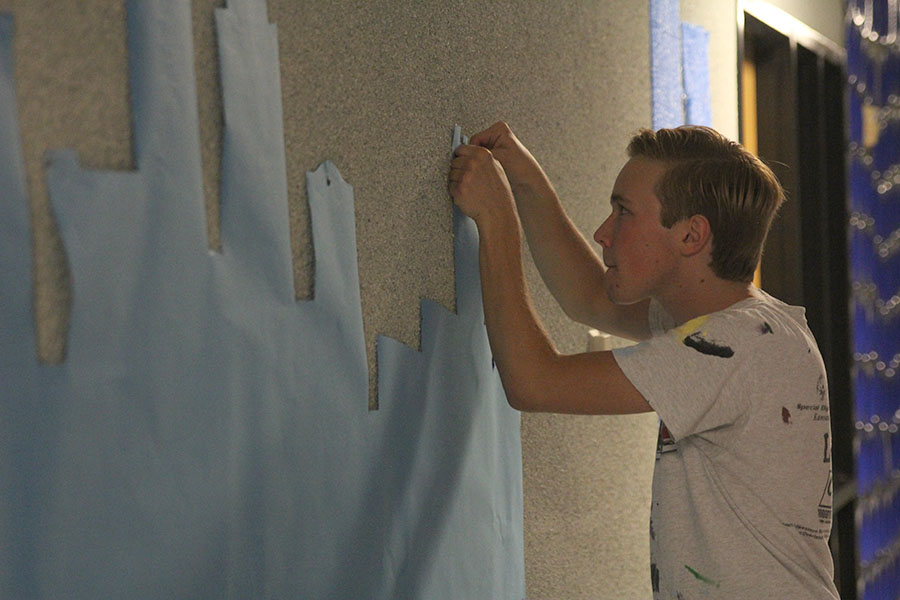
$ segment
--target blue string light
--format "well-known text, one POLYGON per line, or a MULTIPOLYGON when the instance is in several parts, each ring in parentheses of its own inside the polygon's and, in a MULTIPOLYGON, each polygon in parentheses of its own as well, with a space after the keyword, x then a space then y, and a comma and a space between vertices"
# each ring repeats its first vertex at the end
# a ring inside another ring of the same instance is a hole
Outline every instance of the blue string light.
POLYGON ((847 49, 851 217, 849 222, 854 358, 853 372, 857 423, 855 444, 859 498, 857 509, 857 533, 861 574, 858 583, 859 597, 865 599, 896 597, 900 584, 900 396, 900 204, 900 44, 898 38, 898 3, 894 0, 851 0, 848 4, 846 45, 847 49))

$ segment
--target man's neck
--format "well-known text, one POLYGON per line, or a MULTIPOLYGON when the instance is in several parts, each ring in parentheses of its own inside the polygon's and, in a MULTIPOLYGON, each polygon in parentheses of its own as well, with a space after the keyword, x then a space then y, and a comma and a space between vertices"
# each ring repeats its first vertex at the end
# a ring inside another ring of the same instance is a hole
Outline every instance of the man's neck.
POLYGON ((723 280, 713 275, 703 276, 688 284, 675 286, 656 298, 667 312, 675 319, 676 324, 680 325, 694 318, 725 309, 740 301, 757 296, 760 292, 750 283, 723 280))

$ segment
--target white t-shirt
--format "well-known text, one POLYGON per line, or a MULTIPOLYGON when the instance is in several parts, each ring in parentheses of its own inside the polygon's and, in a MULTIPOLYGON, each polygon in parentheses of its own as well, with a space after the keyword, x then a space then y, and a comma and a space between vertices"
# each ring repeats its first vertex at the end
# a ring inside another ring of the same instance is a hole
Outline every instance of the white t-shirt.
POLYGON ((703 316, 677 327, 657 302, 651 303, 650 322, 654 337, 638 345, 613 351, 619 366, 661 418, 653 486, 650 530, 651 544, 651 575, 655 599, 730 598, 790 598, 839 598, 833 582, 833 566, 828 544, 832 515, 831 438, 826 373, 817 345, 806 323, 803 308, 789 306, 761 292, 758 297, 743 300, 722 311, 703 316))

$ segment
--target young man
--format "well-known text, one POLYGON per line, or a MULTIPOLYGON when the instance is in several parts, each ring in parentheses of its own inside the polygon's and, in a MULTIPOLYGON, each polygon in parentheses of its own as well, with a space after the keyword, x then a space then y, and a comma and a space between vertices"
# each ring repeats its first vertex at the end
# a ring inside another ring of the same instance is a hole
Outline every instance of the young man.
POLYGON ((495 361, 511 406, 520 410, 589 414, 621 414, 656 411, 661 419, 651 510, 651 579, 655 598, 837 598, 828 543, 831 525, 830 425, 825 370, 802 308, 787 306, 754 287, 751 282, 772 219, 784 195, 772 171, 739 145, 704 127, 639 132, 629 144, 629 157, 612 187, 612 213, 593 236, 602 248, 602 261, 570 222, 541 167, 504 123, 497 123, 458 148, 451 166, 449 189, 457 205, 477 223, 480 237, 480 264, 486 325, 495 361), (530 302, 521 264, 521 226, 545 283, 571 319, 642 343, 626 349, 573 355, 560 355, 543 329, 530 302))

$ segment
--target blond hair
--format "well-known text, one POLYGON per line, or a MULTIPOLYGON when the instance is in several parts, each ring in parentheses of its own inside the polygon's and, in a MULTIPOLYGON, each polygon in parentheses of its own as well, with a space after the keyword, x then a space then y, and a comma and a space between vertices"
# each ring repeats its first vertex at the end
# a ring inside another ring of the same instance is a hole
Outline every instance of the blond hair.
POLYGON ((633 137, 628 147, 628 155, 633 158, 639 156, 661 161, 670 165, 656 184, 656 194, 661 204, 661 222, 664 227, 670 227, 678 221, 699 214, 708 219, 713 236, 710 267, 719 278, 749 283, 759 262, 767 234, 773 218, 784 199, 783 189, 771 169, 739 144, 726 138, 711 128, 699 126, 684 126, 672 129, 642 130, 633 137))

